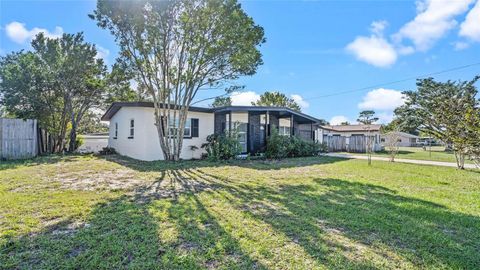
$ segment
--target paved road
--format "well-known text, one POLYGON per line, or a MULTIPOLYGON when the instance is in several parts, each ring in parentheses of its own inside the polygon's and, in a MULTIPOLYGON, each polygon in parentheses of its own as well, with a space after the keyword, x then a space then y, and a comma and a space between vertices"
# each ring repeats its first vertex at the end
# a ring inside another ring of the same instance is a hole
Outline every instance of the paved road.
MULTIPOLYGON (((401 159, 395 158, 395 162, 408 163, 426 165, 440 166, 449 167, 457 167, 457 163, 433 161, 423 160, 401 159)), ((326 156, 335 157, 354 159, 363 159, 365 160, 369 157, 362 155, 345 154, 331 153, 327 153, 326 156)), ((389 161, 389 158, 372 156, 372 160, 383 161, 389 161)), ((475 169, 476 168, 474 164, 465 164, 465 168, 471 169, 475 169)))

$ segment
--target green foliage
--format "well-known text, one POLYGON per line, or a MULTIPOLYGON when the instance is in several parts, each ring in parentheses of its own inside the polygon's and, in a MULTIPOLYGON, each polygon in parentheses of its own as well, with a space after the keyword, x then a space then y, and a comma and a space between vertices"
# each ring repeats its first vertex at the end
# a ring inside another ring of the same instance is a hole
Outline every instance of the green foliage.
POLYGON ((472 80, 455 82, 454 81, 440 82, 434 81, 433 78, 421 79, 417 81, 417 91, 407 91, 403 93, 407 96, 405 104, 395 110, 396 117, 405 126, 416 128, 422 133, 440 140, 452 146, 457 158, 457 163, 459 168, 463 168, 465 157, 474 146, 479 137, 478 128, 480 125, 480 120, 477 116, 480 110, 479 106, 479 102, 476 97, 478 92, 474 84, 477 82, 480 77, 476 77, 472 80))
POLYGON ((169 129, 164 132, 162 123, 162 119, 169 119, 172 115, 170 108, 160 111, 159 106, 155 106, 155 122, 158 127, 159 142, 165 159, 178 161, 183 143, 183 132, 187 111, 199 89, 222 87, 226 81, 233 80, 245 75, 253 75, 263 62, 258 46, 265 42, 263 28, 255 24, 252 18, 248 16, 236 0, 205 0, 193 1, 189 0, 167 1, 142 0, 138 1, 121 1, 99 0, 95 11, 90 17, 96 20, 99 27, 109 30, 119 46, 119 65, 125 66, 138 82, 140 88, 148 94, 149 98, 158 104, 171 104, 179 109, 180 121, 173 123, 173 130, 179 130, 174 134, 169 134, 169 129))
POLYGON ((31 43, 33 50, 29 52, 16 52, 0 58, 0 96, 2 96, 1 104, 9 114, 19 118, 32 118, 38 120, 40 126, 48 131, 54 137, 55 151, 62 151, 66 140, 67 126, 71 126, 69 139, 70 143, 69 150, 74 151, 78 125, 87 111, 101 103, 105 89, 104 79, 106 68, 102 60, 96 58, 97 52, 95 46, 84 41, 83 33, 71 34, 64 34, 61 38, 55 39, 46 38, 43 33, 39 33, 31 43))
POLYGON ((298 157, 315 156, 321 151, 325 150, 323 146, 315 142, 307 141, 297 137, 292 135, 292 137, 279 135, 277 129, 273 128, 270 135, 267 139, 267 142, 265 154, 266 157, 272 159, 279 159, 289 157, 298 157))
POLYGON ((369 125, 374 123, 380 119, 377 117, 375 117, 375 111, 371 110, 366 110, 359 113, 359 117, 357 120, 358 122, 363 124, 365 125, 369 125))
POLYGON ((227 106, 231 106, 232 105, 232 101, 230 97, 216 97, 211 105, 211 107, 215 108, 227 106))
POLYGON ((255 102, 252 102, 252 105, 257 106, 267 106, 282 107, 286 107, 296 111, 301 111, 301 107, 291 98, 289 98, 284 94, 277 91, 273 92, 269 92, 267 91, 261 95, 259 100, 255 102))
POLYGON ((207 151, 207 159, 213 161, 234 159, 238 155, 241 153, 241 146, 238 140, 238 136, 237 132, 233 131, 219 134, 212 134, 207 137, 207 143, 204 143, 201 147, 207 151))

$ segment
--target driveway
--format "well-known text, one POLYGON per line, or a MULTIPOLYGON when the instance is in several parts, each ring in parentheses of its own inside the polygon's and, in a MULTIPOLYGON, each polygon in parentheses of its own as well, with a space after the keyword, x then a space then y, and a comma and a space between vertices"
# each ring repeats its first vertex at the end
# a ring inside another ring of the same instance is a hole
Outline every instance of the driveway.
MULTIPOLYGON (((457 163, 447 162, 432 161, 424 160, 402 159, 399 159, 395 158, 395 162, 406 163, 418 164, 425 165, 441 166, 448 167, 457 167, 457 163)), ((354 159, 361 159, 365 160, 369 158, 368 157, 364 155, 345 154, 333 153, 328 153, 324 155, 326 156, 343 158, 354 159)), ((390 161, 389 158, 372 156, 372 160, 381 161, 390 161)), ((466 164, 463 166, 467 169, 474 169, 477 167, 473 164, 466 164)))

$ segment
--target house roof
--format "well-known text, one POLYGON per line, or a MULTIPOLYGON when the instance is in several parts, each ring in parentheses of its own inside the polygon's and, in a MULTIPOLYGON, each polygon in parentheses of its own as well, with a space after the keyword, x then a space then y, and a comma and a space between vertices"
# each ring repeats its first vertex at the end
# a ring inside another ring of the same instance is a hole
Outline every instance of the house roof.
MULTIPOLYGON (((123 107, 147 107, 152 108, 154 107, 153 102, 113 102, 109 107, 105 113, 101 118, 102 121, 108 121, 123 107)), ((212 112, 212 108, 206 108, 190 106, 189 111, 200 112, 212 112)))
MULTIPOLYGON (((292 110, 292 109, 284 107, 262 106, 229 106, 214 108, 209 108, 190 106, 189 111, 209 113, 234 112, 252 111, 261 112, 267 111, 272 112, 276 112, 283 115, 292 115, 298 119, 318 123, 320 120, 306 114, 292 110)), ((147 107, 154 108, 153 102, 113 102, 110 106, 105 113, 101 118, 102 121, 108 121, 123 107, 147 107)))
POLYGON ((320 128, 327 130, 339 132, 361 132, 365 131, 369 126, 370 131, 379 131, 382 125, 376 124, 366 125, 361 124, 357 125, 331 125, 323 126, 320 128))

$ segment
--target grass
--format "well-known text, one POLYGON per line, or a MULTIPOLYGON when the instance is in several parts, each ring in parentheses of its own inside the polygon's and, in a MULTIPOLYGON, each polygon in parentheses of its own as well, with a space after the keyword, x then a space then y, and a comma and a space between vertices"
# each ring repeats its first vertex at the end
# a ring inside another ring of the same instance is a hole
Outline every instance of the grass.
POLYGON ((374 269, 382 268, 411 269, 435 268, 440 269, 479 269, 480 262, 480 173, 476 171, 462 171, 450 168, 376 162, 371 167, 361 160, 348 160, 325 157, 290 159, 279 161, 239 161, 215 164, 204 161, 192 161, 176 163, 161 162, 141 162, 118 156, 101 157, 85 156, 45 157, 23 162, 3 162, 0 166, 0 269, 50 269, 54 268, 97 269, 374 269))
MULTIPOLYGON (((445 162, 449 162, 456 163, 456 160, 453 152, 447 152, 444 147, 440 146, 433 146, 430 152, 428 146, 425 151, 420 147, 400 147, 399 152, 396 156, 396 158, 403 159, 421 160, 425 160, 445 162)), ((389 152, 385 151, 374 152, 373 156, 385 157, 389 157, 389 152)), ((473 163, 469 160, 466 160, 466 163, 473 163)), ((359 153, 355 153, 356 156, 359 153)))

